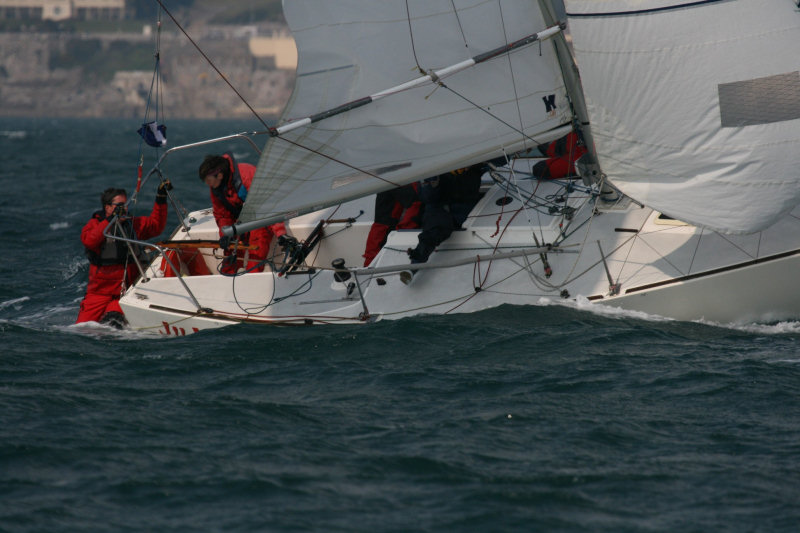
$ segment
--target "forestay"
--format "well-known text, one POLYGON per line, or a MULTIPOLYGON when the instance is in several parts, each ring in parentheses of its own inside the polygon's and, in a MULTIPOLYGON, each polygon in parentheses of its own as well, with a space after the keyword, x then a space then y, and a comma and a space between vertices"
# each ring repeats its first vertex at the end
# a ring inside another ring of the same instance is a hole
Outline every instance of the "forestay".
MULTIPOLYGON (((368 104, 292 130, 267 141, 241 220, 269 223, 384 190, 487 159, 524 149, 552 138, 555 128, 570 123, 571 117, 558 64, 550 43, 534 43, 443 78, 444 88, 432 82, 373 100, 368 104)), ((356 101, 503 46, 546 29, 536 0, 400 0, 386 1, 364 0, 307 0, 284 3, 284 12, 299 49, 296 87, 280 122, 284 124, 356 101)))
POLYGON ((610 180, 627 195, 675 218, 725 232, 751 232, 764 229, 800 202, 800 78, 797 45, 800 41, 800 11, 794 0, 701 1, 631 0, 566 0, 567 13, 600 163, 610 180))

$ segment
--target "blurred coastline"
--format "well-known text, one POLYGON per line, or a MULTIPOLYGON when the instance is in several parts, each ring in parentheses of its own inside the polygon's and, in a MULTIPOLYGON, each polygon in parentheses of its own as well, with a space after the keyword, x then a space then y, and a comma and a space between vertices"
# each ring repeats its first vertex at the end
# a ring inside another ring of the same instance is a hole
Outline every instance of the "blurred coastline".
POLYGON ((292 91, 297 58, 294 42, 283 20, 254 20, 246 24, 214 24, 214 12, 206 12, 206 18, 185 16, 187 25, 183 28, 213 64, 209 63, 175 23, 164 15, 159 30, 157 21, 121 21, 90 26, 18 23, 13 27, 7 19, 0 29, 0 117, 143 118, 148 108, 152 114, 157 104, 167 118, 193 118, 202 119, 233 118, 252 115, 251 107, 261 115, 276 115, 282 110, 292 91), (156 64, 161 77, 154 83, 156 64), (229 88, 220 71, 236 90, 229 88))

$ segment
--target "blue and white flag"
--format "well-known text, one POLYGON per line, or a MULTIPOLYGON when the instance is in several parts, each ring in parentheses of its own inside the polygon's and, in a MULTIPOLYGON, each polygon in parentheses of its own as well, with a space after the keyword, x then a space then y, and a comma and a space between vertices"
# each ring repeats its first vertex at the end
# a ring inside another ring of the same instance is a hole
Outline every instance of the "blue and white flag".
POLYGON ((166 126, 157 124, 156 120, 142 125, 138 132, 147 144, 153 147, 160 147, 165 146, 167 142, 166 135, 166 126))

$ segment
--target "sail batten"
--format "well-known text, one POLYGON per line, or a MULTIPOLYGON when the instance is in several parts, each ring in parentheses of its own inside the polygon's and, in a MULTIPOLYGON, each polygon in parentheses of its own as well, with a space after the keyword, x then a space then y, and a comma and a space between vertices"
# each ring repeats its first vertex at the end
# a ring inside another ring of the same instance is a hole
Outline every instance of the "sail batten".
POLYGON ((442 69, 427 75, 422 76, 399 85, 339 106, 303 119, 299 119, 275 129, 275 133, 279 135, 298 128, 368 104, 379 99, 413 88, 438 81, 477 64, 494 58, 505 53, 510 53, 520 48, 550 37, 562 30, 559 25, 540 32, 530 35, 518 41, 442 69))
POLYGON ((484 160, 526 149, 551 139, 550 131, 570 123, 572 118, 558 64, 551 46, 529 46, 562 30, 557 26, 532 34, 532 30, 547 27, 535 2, 520 0, 496 3, 483 0, 412 0, 396 3, 349 0, 332 3, 321 0, 286 2, 283 9, 298 46, 298 78, 284 117, 307 117, 279 125, 264 150, 241 217, 244 222, 283 219, 338 202, 371 194, 484 160), (408 73, 415 70, 429 73, 409 82, 408 73), (334 65, 353 65, 346 69, 333 69, 334 65), (447 76, 446 88, 436 82, 447 76), (360 32, 350 31, 355 23, 360 32))

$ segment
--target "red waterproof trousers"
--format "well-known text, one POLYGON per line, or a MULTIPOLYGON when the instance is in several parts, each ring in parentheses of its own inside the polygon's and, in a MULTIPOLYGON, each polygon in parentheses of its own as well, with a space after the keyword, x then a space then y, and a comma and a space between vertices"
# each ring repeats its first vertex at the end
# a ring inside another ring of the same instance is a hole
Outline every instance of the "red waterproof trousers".
POLYGON ((374 222, 368 235, 364 255, 364 267, 368 266, 384 245, 389 232, 398 229, 406 229, 419 228, 421 223, 421 216, 422 204, 419 198, 419 186, 416 182, 399 188, 378 193, 376 197, 374 222))

